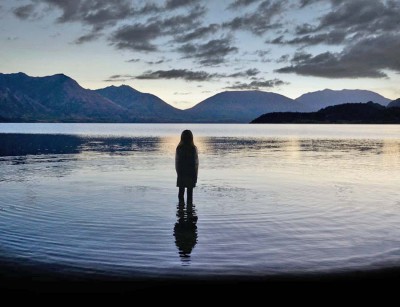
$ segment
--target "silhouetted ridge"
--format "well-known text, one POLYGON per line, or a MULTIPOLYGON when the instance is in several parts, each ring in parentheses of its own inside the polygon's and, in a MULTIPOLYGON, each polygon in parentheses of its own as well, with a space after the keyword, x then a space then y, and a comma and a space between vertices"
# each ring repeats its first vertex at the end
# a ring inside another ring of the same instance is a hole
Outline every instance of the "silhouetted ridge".
POLYGON ((386 108, 382 105, 371 102, 366 103, 351 103, 327 107, 317 112, 303 113, 290 112, 274 113, 265 114, 252 121, 252 123, 346 123, 369 124, 396 124, 400 123, 400 108, 386 108))
POLYGON ((196 122, 248 122, 255 117, 267 112, 288 111, 305 111, 307 110, 302 104, 282 95, 270 92, 254 91, 227 91, 225 92, 219 93, 203 101, 186 111, 190 115, 193 117, 196 122))
POLYGON ((112 86, 96 90, 97 93, 126 109, 127 113, 133 118, 135 118, 139 121, 156 122, 166 122, 175 121, 179 122, 184 120, 184 111, 173 107, 154 95, 140 92, 126 85, 122 85, 118 87, 112 86))
POLYGON ((397 99, 389 103, 388 107, 390 108, 395 107, 400 107, 400 98, 397 99))
POLYGON ((386 107, 390 101, 390 100, 374 92, 365 90, 351 90, 347 89, 341 90, 336 90, 324 89, 324 90, 308 93, 302 95, 295 100, 300 102, 309 108, 310 111, 317 111, 323 108, 334 105, 349 103, 356 103, 361 102, 366 103, 369 101, 373 101, 386 107))

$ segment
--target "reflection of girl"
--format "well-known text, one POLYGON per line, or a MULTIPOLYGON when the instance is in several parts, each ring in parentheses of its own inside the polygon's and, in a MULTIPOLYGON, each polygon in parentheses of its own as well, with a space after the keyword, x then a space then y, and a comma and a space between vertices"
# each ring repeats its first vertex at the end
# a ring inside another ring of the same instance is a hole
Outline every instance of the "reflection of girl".
POLYGON ((197 225, 196 225, 198 217, 197 218, 196 212, 195 205, 188 205, 185 211, 184 203, 179 203, 177 207, 177 216, 178 220, 175 225, 174 230, 175 243, 182 261, 185 262, 190 261, 190 255, 196 244, 198 236, 197 231, 197 225))
POLYGON ((184 196, 185 188, 187 188, 187 203, 192 205, 193 197, 193 189, 196 185, 197 181, 198 169, 198 163, 199 165, 197 147, 194 145, 192 132, 189 130, 184 130, 181 135, 181 140, 176 149, 175 166, 177 174, 177 187, 179 187, 179 192, 178 197, 180 202, 184 202, 184 196))

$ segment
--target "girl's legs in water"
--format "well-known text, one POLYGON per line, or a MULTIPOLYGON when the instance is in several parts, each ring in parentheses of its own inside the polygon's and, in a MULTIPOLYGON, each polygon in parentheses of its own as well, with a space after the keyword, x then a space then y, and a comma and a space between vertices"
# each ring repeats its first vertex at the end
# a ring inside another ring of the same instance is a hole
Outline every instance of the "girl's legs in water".
POLYGON ((184 196, 185 188, 183 187, 179 187, 179 189, 178 198, 180 202, 184 202, 184 196))
POLYGON ((187 188, 187 203, 191 205, 193 202, 193 188, 187 188))

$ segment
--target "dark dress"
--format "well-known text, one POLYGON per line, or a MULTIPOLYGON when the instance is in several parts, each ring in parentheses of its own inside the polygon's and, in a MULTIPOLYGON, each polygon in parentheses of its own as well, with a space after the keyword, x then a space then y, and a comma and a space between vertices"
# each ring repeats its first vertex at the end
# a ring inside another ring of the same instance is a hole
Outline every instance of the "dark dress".
POLYGON ((177 175, 177 187, 182 187, 191 188, 195 187, 197 182, 198 166, 198 155, 196 146, 188 145, 178 145, 177 150, 176 148, 175 164, 177 175))

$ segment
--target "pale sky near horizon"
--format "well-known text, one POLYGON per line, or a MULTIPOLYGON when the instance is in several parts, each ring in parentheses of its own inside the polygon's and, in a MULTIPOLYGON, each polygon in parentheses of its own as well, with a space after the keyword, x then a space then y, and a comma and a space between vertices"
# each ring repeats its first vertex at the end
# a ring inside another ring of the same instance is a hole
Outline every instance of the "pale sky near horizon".
POLYGON ((173 106, 180 108, 187 108, 219 92, 229 90, 258 90, 275 92, 294 99, 307 92, 325 89, 362 89, 374 91, 390 99, 400 98, 400 0, 226 0, 218 1, 186 0, 159 0, 155 1, 133 0, 0 0, 0 73, 24 72, 32 76, 42 76, 63 73, 74 79, 85 88, 95 89, 113 85, 126 84, 140 91, 155 94, 173 106))

